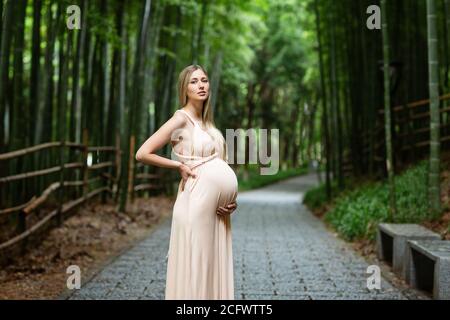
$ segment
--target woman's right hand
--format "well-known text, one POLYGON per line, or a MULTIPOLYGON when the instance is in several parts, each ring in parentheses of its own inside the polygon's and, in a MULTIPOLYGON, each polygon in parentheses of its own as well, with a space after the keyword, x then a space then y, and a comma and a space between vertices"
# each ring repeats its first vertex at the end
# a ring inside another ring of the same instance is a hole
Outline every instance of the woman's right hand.
POLYGON ((191 176, 194 178, 196 178, 196 174, 187 166, 185 164, 181 164, 178 168, 179 171, 182 178, 181 190, 184 191, 184 187, 189 176, 191 176))

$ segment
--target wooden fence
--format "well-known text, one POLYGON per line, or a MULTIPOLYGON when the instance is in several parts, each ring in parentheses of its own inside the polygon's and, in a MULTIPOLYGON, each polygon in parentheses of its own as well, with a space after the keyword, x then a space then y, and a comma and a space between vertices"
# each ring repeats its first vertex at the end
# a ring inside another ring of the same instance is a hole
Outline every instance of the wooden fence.
MULTIPOLYGON (((85 130, 82 144, 70 142, 49 142, 6 153, 0 155, 0 165, 11 160, 38 152, 48 151, 53 148, 68 149, 79 153, 81 160, 77 162, 64 162, 60 156, 60 163, 56 166, 38 170, 0 177, 0 189, 5 190, 5 186, 9 183, 52 174, 59 173, 59 181, 53 181, 38 195, 32 196, 29 200, 15 199, 24 202, 7 208, 2 208, 0 203, 0 219, 12 215, 17 215, 17 226, 16 233, 6 241, 0 244, 0 253, 6 249, 14 247, 47 224, 51 219, 56 218, 58 225, 62 224, 65 213, 97 195, 101 195, 104 202, 104 195, 110 195, 114 201, 118 202, 119 181, 121 166, 120 138, 116 138, 116 146, 88 146, 88 136, 85 130), (31 226, 27 226, 27 218, 41 207, 48 203, 50 197, 56 195, 57 207, 50 211, 31 226), (64 193, 66 188, 77 187, 82 188, 81 196, 64 202, 64 193), (67 173, 79 169, 81 180, 66 181, 67 173), (91 163, 93 153, 107 155, 101 157, 97 155, 96 159, 106 159, 96 163, 91 163)), ((140 163, 134 171, 134 152, 130 155, 129 180, 129 197, 133 197, 134 193, 151 189, 159 189, 163 187, 162 180, 163 175, 159 173, 152 174, 139 171, 145 167, 140 163), (157 181, 152 183, 149 181, 157 181)), ((134 150, 134 138, 130 142, 130 151, 134 150)), ((23 244, 21 250, 26 249, 23 244)))
MULTIPOLYGON (((413 163, 417 160, 427 156, 429 151, 430 133, 430 123, 429 100, 425 99, 393 107, 391 110, 392 136, 394 159, 397 168, 405 164, 413 163)), ((384 171, 386 155, 385 157, 385 139, 384 116, 384 109, 378 111, 374 132, 362 135, 363 146, 362 150, 364 158, 368 159, 371 146, 369 139, 369 134, 373 134, 374 143, 373 148, 374 160, 384 171)), ((441 105, 440 110, 441 119, 440 132, 440 138, 442 150, 447 150, 450 145, 450 93, 440 96, 441 105)))

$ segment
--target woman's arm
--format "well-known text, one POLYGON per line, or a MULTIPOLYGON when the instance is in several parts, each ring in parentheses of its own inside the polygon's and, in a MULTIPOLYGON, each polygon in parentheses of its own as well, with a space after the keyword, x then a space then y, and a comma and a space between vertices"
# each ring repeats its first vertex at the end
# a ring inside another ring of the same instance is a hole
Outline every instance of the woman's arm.
POLYGON ((172 117, 157 130, 153 135, 149 137, 139 149, 136 153, 135 157, 137 161, 141 162, 148 165, 153 165, 161 167, 169 168, 178 169, 182 163, 181 162, 163 157, 156 154, 154 154, 171 140, 171 136, 174 131, 183 127, 186 122, 186 118, 179 114, 180 113, 175 113, 172 117))
POLYGON ((136 153, 135 157, 137 161, 150 165, 153 165, 161 167, 177 169, 182 177, 181 190, 183 190, 187 180, 190 176, 195 178, 196 174, 186 165, 178 161, 170 159, 160 156, 154 153, 157 151, 170 141, 171 141, 171 136, 177 129, 181 129, 186 123, 186 118, 178 113, 176 113, 150 137, 143 144, 136 153))

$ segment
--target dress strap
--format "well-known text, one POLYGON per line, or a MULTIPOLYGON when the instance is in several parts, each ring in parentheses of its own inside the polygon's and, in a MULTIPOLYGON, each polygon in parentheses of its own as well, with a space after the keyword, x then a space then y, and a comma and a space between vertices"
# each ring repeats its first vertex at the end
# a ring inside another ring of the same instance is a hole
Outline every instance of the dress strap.
POLYGON ((180 111, 184 113, 190 120, 193 124, 198 126, 201 130, 202 129, 198 123, 198 122, 193 119, 189 114, 189 113, 182 109, 178 109, 177 111, 180 111))
POLYGON ((192 169, 200 165, 217 157, 218 157, 218 152, 214 152, 214 153, 208 156, 192 156, 180 154, 172 150, 173 152, 178 158, 182 163, 186 165, 192 169))

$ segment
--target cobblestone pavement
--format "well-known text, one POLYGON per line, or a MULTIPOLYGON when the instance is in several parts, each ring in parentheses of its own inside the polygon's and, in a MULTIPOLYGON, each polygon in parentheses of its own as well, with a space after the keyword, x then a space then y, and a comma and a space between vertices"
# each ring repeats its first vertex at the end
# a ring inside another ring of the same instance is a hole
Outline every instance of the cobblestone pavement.
MULTIPOLYGON (((382 278, 381 283, 381 290, 367 290, 367 262, 353 251, 346 243, 327 231, 322 222, 311 214, 301 203, 304 192, 317 183, 317 175, 311 174, 305 176, 293 178, 261 189, 240 193, 237 200, 239 207, 232 217, 235 294, 236 299, 406 299, 404 295, 382 278)), ((164 299, 166 268, 166 256, 168 248, 170 231, 170 219, 167 219, 147 238, 114 260, 89 281, 79 290, 75 290, 69 299, 164 299)))

